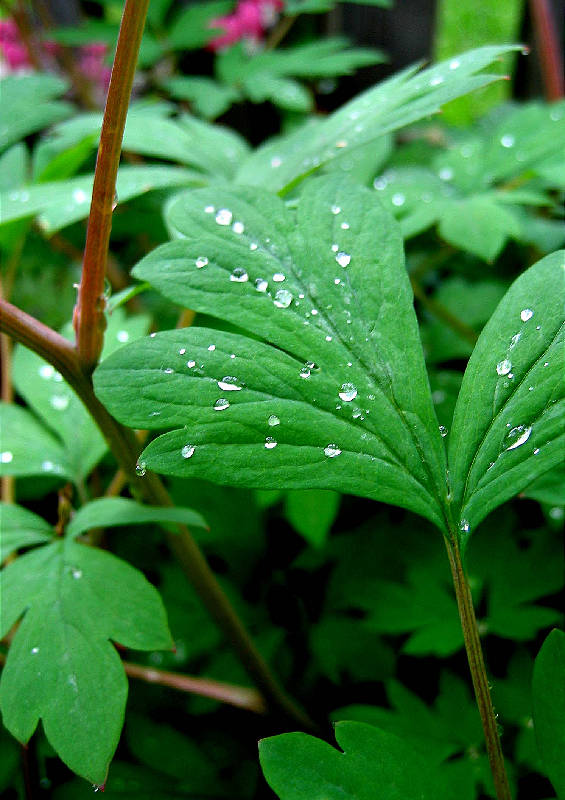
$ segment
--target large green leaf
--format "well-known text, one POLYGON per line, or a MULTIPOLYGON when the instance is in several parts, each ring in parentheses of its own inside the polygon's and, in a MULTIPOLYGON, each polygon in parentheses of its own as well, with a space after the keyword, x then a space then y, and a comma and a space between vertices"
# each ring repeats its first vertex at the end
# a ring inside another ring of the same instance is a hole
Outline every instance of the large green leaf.
POLYGON ((20 506, 3 502, 0 506, 0 564, 15 550, 36 544, 42 544, 50 541, 53 535, 53 529, 43 518, 20 506))
POLYGON ((67 83, 56 76, 44 74, 33 74, 31 75, 7 75, 0 80, 0 93, 4 110, 0 127, 0 151, 23 138, 51 124, 69 116, 74 111, 70 104, 55 99, 66 91, 67 83))
POLYGON ((324 741, 302 733, 289 733, 264 739, 259 744, 260 761, 266 780, 281 800, 310 800, 317 797, 326 800, 375 800, 376 795, 381 800, 441 800, 446 797, 445 789, 434 765, 397 737, 373 726, 357 722, 338 722, 335 727, 336 740, 344 752, 340 752, 324 741))
POLYGON ((559 798, 565 797, 565 763, 563 756, 565 749, 565 635, 562 631, 555 629, 547 637, 536 659, 533 678, 534 724, 539 751, 547 773, 555 788, 559 798))
POLYGON ((453 505, 461 530, 462 540, 494 508, 516 494, 541 474, 555 465, 562 459, 565 436, 564 419, 563 343, 564 333, 562 293, 565 251, 559 251, 541 260, 518 278, 510 288, 481 334, 466 370, 455 411, 449 446, 449 464, 453 495, 453 505))
POLYGON ((236 178, 240 183, 266 186, 275 190, 283 189, 329 161, 343 155, 354 148, 438 111, 443 103, 497 80, 497 76, 477 73, 502 55, 512 51, 515 47, 486 47, 463 54, 418 73, 416 67, 410 68, 363 93, 326 118, 314 128, 309 125, 303 126, 289 136, 262 146, 243 163, 236 178))
POLYGON ((267 488, 325 488, 354 493, 407 507, 442 525, 441 505, 445 492, 445 455, 432 405, 397 225, 371 192, 335 176, 309 181, 295 211, 289 211, 278 197, 252 188, 203 190, 184 195, 173 207, 168 221, 184 238, 156 249, 135 268, 135 275, 147 280, 173 300, 226 319, 267 340, 268 344, 238 334, 195 328, 162 332, 123 349, 95 372, 96 393, 116 417, 133 427, 176 429, 153 441, 141 456, 147 467, 169 474, 196 475, 218 482, 267 488))
POLYGON ((5 727, 22 743, 28 742, 41 718, 47 738, 64 762, 76 772, 96 784, 104 783, 109 763, 119 739, 127 691, 127 682, 117 653, 110 640, 135 649, 169 648, 172 644, 162 604, 157 592, 136 569, 108 553, 76 543, 69 538, 40 548, 19 558, 4 569, 0 577, 2 597, 0 636, 4 636, 21 616, 25 615, 13 638, 0 682, 0 706, 5 727))
POLYGON ((73 479, 73 469, 68 459, 68 454, 59 440, 53 435, 27 410, 12 404, 0 403, 0 428, 2 432, 0 459, 0 475, 26 476, 37 475, 57 476, 66 479, 73 479))

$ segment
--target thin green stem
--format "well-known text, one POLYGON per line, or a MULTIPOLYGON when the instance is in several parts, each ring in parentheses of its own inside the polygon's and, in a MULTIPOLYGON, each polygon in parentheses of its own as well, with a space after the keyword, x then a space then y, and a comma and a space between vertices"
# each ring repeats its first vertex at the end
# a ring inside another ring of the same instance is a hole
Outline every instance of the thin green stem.
MULTIPOLYGON (((95 396, 90 375, 85 372, 73 345, 57 333, 0 297, 0 329, 50 362, 62 375, 83 402, 103 434, 119 465, 126 475, 134 492, 153 505, 172 506, 172 501, 165 487, 156 474, 149 472, 144 478, 135 472, 140 445, 133 431, 123 426, 113 418, 95 396)), ((277 711, 307 729, 313 730, 315 726, 309 718, 282 689, 239 618, 186 526, 179 525, 178 533, 168 535, 168 544, 200 597, 201 601, 233 647, 239 658, 272 710, 277 711)))
POLYGON ((469 583, 463 567, 457 534, 451 531, 449 540, 444 537, 448 555, 466 649, 476 700, 482 723, 489 763, 498 800, 512 800, 500 740, 480 639, 469 583))
POLYGON ((102 350, 105 326, 104 305, 104 285, 115 193, 115 188, 123 136, 139 48, 141 41, 149 0, 126 0, 120 30, 104 114, 96 165, 81 279, 74 315, 74 323, 80 360, 86 371, 93 371, 102 350))

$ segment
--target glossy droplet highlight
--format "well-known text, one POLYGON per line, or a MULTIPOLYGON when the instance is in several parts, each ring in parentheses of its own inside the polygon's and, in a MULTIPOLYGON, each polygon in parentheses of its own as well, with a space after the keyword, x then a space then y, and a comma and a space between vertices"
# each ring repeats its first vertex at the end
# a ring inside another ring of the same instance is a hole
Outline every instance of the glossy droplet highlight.
POLYGON ((284 274, 279 272, 280 273, 275 273, 273 276, 273 281, 276 283, 280 283, 284 281, 285 280, 285 276, 284 274))
POLYGON ((4 451, 0 453, 0 463, 7 464, 7 463, 11 463, 13 459, 13 453, 9 451, 4 451))
POLYGON ((307 366, 303 366, 305 367, 302 367, 299 373, 299 376, 304 379, 308 379, 309 378, 311 374, 311 369, 307 366))
POLYGON ((233 376, 225 376, 222 380, 218 381, 218 387, 223 391, 239 391, 243 388, 239 383, 237 378, 233 376))
POLYGON ((203 256, 199 256, 195 261, 195 264, 198 269, 201 269, 208 265, 209 262, 207 257, 203 256))
POLYGON ((143 477, 146 473, 146 462, 144 461, 138 461, 136 465, 135 470, 137 475, 143 477))
POLYGON ((515 142, 515 138, 514 136, 510 134, 506 134, 501 137, 500 142, 503 148, 510 148, 514 146, 515 142))
POLYGON ((445 426, 441 425, 439 427, 440 436, 441 435, 443 439, 448 434, 448 430, 445 426))
POLYGON ((270 427, 274 427, 279 425, 280 424, 280 420, 278 416, 274 415, 270 415, 267 421, 267 423, 270 427))
POLYGON ((51 406, 56 410, 60 411, 64 410, 68 407, 69 403, 69 397, 62 395, 52 395, 49 400, 51 406))
POLYGON ((338 394, 341 399, 346 402, 350 402, 356 398, 358 393, 356 388, 354 384, 348 382, 343 384, 338 394))
POLYGON ((391 200, 392 204, 397 207, 401 207, 405 202, 405 198, 404 194, 400 193, 396 193, 392 196, 391 200))
POLYGON ((343 268, 345 268, 350 264, 351 260, 351 256, 343 251, 337 253, 335 258, 336 262, 343 268))
POLYGON ((341 207, 337 205, 332 205, 331 209, 332 213, 332 214, 336 215, 340 213, 341 211, 341 207))
POLYGON ((215 220, 218 225, 227 226, 231 224, 233 216, 232 212, 228 209, 222 208, 216 213, 215 220))
POLYGON ((232 272, 230 276, 230 281, 235 282, 244 283, 242 282, 247 282, 249 277, 247 271, 241 267, 236 267, 232 272))
POLYGON ((236 221, 232 226, 232 228, 233 232, 239 235, 243 233, 245 229, 244 225, 241 221, 236 221))
POLYGON ((277 441, 272 437, 266 437, 264 447, 269 450, 274 449, 277 445, 277 441))
POLYGON ((39 375, 44 379, 51 379, 54 375, 55 371, 53 367, 48 364, 43 364, 39 369, 39 375))
POLYGON ((525 322, 532 318, 532 317, 534 313, 532 309, 526 308, 521 311, 520 315, 521 321, 525 322))
POLYGON ((186 459, 191 458, 195 451, 195 446, 191 444, 185 444, 181 450, 181 456, 186 459))
POLYGON ((510 371, 512 367, 511 362, 507 359, 500 361, 496 366, 496 371, 498 375, 502 376, 507 375, 510 371))
POLYGON ((261 278, 257 278, 255 281, 255 287, 256 291, 263 293, 267 292, 268 285, 268 281, 265 279, 261 278))
POLYGON ((470 531, 470 524, 468 520, 464 519, 463 518, 460 522, 459 527, 460 531, 467 533, 470 531))
POLYGON ((220 411, 224 410, 228 408, 230 404, 228 400, 224 398, 220 398, 215 402, 214 406, 214 410, 219 411, 220 411))
POLYGON ((532 430, 532 426, 526 426, 520 425, 511 429, 507 436, 507 440, 511 440, 511 444, 505 448, 508 451, 516 449, 526 442, 529 438, 532 430))
POLYGON ((291 293, 285 289, 281 289, 276 292, 273 302, 276 307, 281 308, 288 308, 291 303, 293 298, 291 293))
POLYGON ((324 449, 324 455, 329 458, 333 458, 339 456, 342 452, 336 443, 332 443, 327 445, 324 449))

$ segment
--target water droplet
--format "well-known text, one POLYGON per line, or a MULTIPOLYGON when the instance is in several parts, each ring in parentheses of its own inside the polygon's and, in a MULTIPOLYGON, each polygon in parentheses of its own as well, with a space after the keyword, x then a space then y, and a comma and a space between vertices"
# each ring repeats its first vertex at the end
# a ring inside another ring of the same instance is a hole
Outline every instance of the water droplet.
POLYGON ((156 334, 155 332, 154 332, 150 334, 150 338, 155 338, 156 334))
POLYGON ((239 235, 243 233, 245 229, 244 225, 241 221, 237 221, 233 223, 232 228, 233 232, 239 235))
POLYGON ((506 134, 501 137, 500 141, 501 145, 505 148, 510 148, 514 146, 515 142, 515 137, 510 134, 506 134))
POLYGON ((331 342, 332 340, 332 336, 328 335, 324 337, 326 342, 331 342))
POLYGON ((241 282, 239 283, 247 282, 249 277, 247 272, 244 268, 240 267, 236 267, 232 272, 230 276, 230 281, 233 282, 241 282))
POLYGON ((72 578, 76 580, 82 578, 83 573, 81 569, 73 567, 71 569, 72 578))
POLYGON ((35 655, 39 653, 39 647, 36 646, 31 649, 31 654, 35 655))
POLYGON ((11 463, 13 459, 13 453, 9 451, 4 451, 0 453, 0 463, 7 464, 7 463, 11 463))
POLYGON ((548 513, 551 519, 557 520, 561 520, 565 516, 565 512, 563 508, 556 506, 550 509, 548 513))
POLYGON ((440 436, 441 435, 443 439, 448 434, 448 430, 445 426, 441 425, 439 427, 440 436))
POLYGON ((303 366, 305 367, 302 367, 299 373, 299 376, 304 379, 308 379, 309 378, 311 374, 311 369, 307 366, 303 366))
POLYGON ((342 452, 338 445, 334 443, 330 443, 324 448, 324 452, 325 456, 329 458, 333 458, 339 456, 342 452))
POLYGON ((69 397, 64 395, 52 395, 49 400, 51 406, 56 410, 64 410, 68 407, 69 403, 69 397))
POLYGON ((520 339, 521 337, 521 333, 517 333, 511 338, 510 347, 510 348, 514 348, 520 339))
POLYGON ((507 359, 500 361, 496 366, 496 371, 498 375, 502 376, 507 375, 510 371, 512 367, 511 362, 507 359))
POLYGON ((273 302, 275 306, 279 308, 288 308, 291 303, 293 298, 291 293, 285 289, 281 289, 276 292, 273 302))
POLYGON ((143 477, 146 473, 146 462, 144 461, 138 461, 135 468, 137 475, 143 477))
POLYGON ((270 437, 266 437, 264 447, 269 450, 273 449, 277 446, 277 442, 274 438, 269 436, 270 437))
POLYGON ((405 198, 404 194, 400 193, 395 193, 392 197, 391 201, 394 206, 399 207, 405 204, 405 198))
POLYGON ((533 450, 533 454, 535 455, 539 454, 540 450, 540 448, 536 448, 533 450))
POLYGON ((453 169, 449 167, 445 167, 441 169, 440 169, 438 174, 441 180, 446 181, 450 181, 453 177, 453 169))
POLYGON ((532 317, 534 313, 532 309, 526 308, 521 311, 520 315, 521 321, 525 322, 532 318, 532 317))
POLYGON ((430 81, 430 86, 435 86, 439 85, 444 82, 444 78, 443 77, 438 75, 438 76, 433 77, 430 81))
POLYGON ((181 452, 182 457, 186 459, 191 458, 195 451, 195 445, 189 444, 187 444, 182 447, 181 452))
POLYGON ((454 70, 457 69, 460 65, 460 61, 456 59, 453 59, 449 64, 449 68, 450 70, 454 70))
POLYGON ((173 369, 169 367, 170 368, 166 368, 162 371, 166 374, 171 374, 175 371, 173 369))
POLYGON ((334 284, 336 285, 340 285, 341 283, 341 279, 337 277, 335 278, 334 279, 334 284))
POLYGON ((534 386, 529 386, 528 389, 528 391, 532 391, 534 390, 534 386))
POLYGON ((343 268, 347 267, 351 261, 351 256, 343 251, 337 253, 335 258, 336 262, 343 268))
POLYGON ((207 349, 211 352, 215 351, 216 347, 214 344, 210 344, 207 349))
POLYGON ((48 364, 44 364, 39 368, 38 372, 40 376, 44 379, 51 379, 53 376, 55 371, 53 367, 48 364))
POLYGON ((435 405, 436 404, 440 404, 444 402, 446 398, 445 392, 442 390, 437 390, 432 393, 432 399, 435 405))
POLYGON ((237 384, 239 383, 237 378, 233 376, 225 376, 223 379, 217 382, 220 389, 224 391, 240 391, 242 388, 242 386, 237 384))
POLYGON ((255 287, 256 291, 263 293, 267 292, 268 285, 268 281, 262 278, 257 278, 255 281, 255 287))
POLYGON ((215 212, 215 207, 212 205, 207 205, 204 209, 205 213, 210 214, 215 212))
POLYGON ((347 141, 345 140, 338 140, 335 145, 336 148, 343 148, 347 147, 347 141))
POLYGON ((197 363, 193 360, 189 360, 188 362, 187 360, 187 367, 192 368, 194 368, 196 364, 197 363))
POLYGON ((467 533, 470 531, 470 525, 469 521, 465 519, 461 519, 459 526, 460 531, 467 533))
POLYGON ((74 190, 72 194, 72 198, 75 203, 80 204, 87 202, 88 198, 87 194, 81 189, 79 188, 74 190))
POLYGON ((230 404, 228 400, 224 398, 220 398, 215 402, 214 406, 214 410, 219 411, 220 411, 224 410, 228 408, 230 404))
POLYGON ((182 347, 184 348, 180 348, 178 352, 181 356, 185 354, 186 352, 186 348, 182 347))
POLYGON ((257 250, 258 246, 257 243, 253 242, 251 244, 250 242, 249 248, 252 252, 253 251, 257 250))
POLYGON ((339 398, 346 402, 349 402, 356 398, 358 393, 356 388, 353 383, 343 383, 339 392, 339 398))
POLYGON ((331 209, 332 214, 336 215, 340 213, 341 211, 341 207, 337 205, 333 205, 332 204, 331 209))
POLYGON ((532 429, 531 425, 527 427, 520 424, 520 426, 513 427, 507 435, 507 440, 511 440, 511 444, 505 448, 507 451, 515 449, 519 447, 529 439, 532 429))
POLYGON ((113 212, 116 208, 119 202, 119 200, 118 195, 116 191, 114 191, 112 203, 112 210, 113 212))
POLYGON ((348 230, 350 227, 350 225, 346 222, 342 222, 340 226, 342 230, 348 230))
POLYGON ((383 191, 387 186, 388 184, 388 180, 386 177, 382 176, 381 177, 375 178, 375 179, 373 183, 374 188, 379 191, 383 191))
POLYGON ((286 276, 282 273, 275 273, 273 276, 273 280, 275 283, 279 283, 284 281, 286 276))
POLYGON ((195 261, 195 266, 199 269, 201 269, 208 265, 209 262, 207 257, 203 256, 199 256, 195 261))
POLYGON ((277 156, 275 156, 271 158, 270 164, 272 168, 276 168, 280 167, 282 163, 282 159, 277 156))
POLYGON ((274 415, 270 415, 267 421, 267 424, 272 427, 277 426, 280 424, 280 420, 278 416, 274 415))
POLYGON ((231 224, 233 216, 232 212, 228 209, 222 208, 216 213, 215 220, 218 225, 227 226, 231 224))

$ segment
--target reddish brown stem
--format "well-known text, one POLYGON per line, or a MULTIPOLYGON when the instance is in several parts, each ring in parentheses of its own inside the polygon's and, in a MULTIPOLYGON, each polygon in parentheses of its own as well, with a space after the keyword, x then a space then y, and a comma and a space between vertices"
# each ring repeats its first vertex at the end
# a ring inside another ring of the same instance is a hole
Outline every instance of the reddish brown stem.
POLYGON ((94 178, 91 207, 88 224, 82 274, 74 316, 77 345, 80 361, 87 372, 93 371, 102 350, 105 324, 104 309, 104 284, 114 202, 116 181, 122 141, 139 48, 141 41, 149 0, 126 0, 120 30, 104 114, 94 178))
POLYGON ((552 13, 549 0, 530 0, 530 9, 538 47, 540 65, 544 86, 545 95, 548 101, 555 101, 561 99, 564 95, 564 75, 563 54, 559 44, 556 28, 556 24, 552 13))
POLYGON ((157 684, 181 691, 213 699, 259 714, 265 714, 267 709, 264 699, 260 693, 255 689, 229 684, 211 679, 194 677, 182 674, 165 671, 123 661, 124 669, 129 676, 151 683, 157 684))

